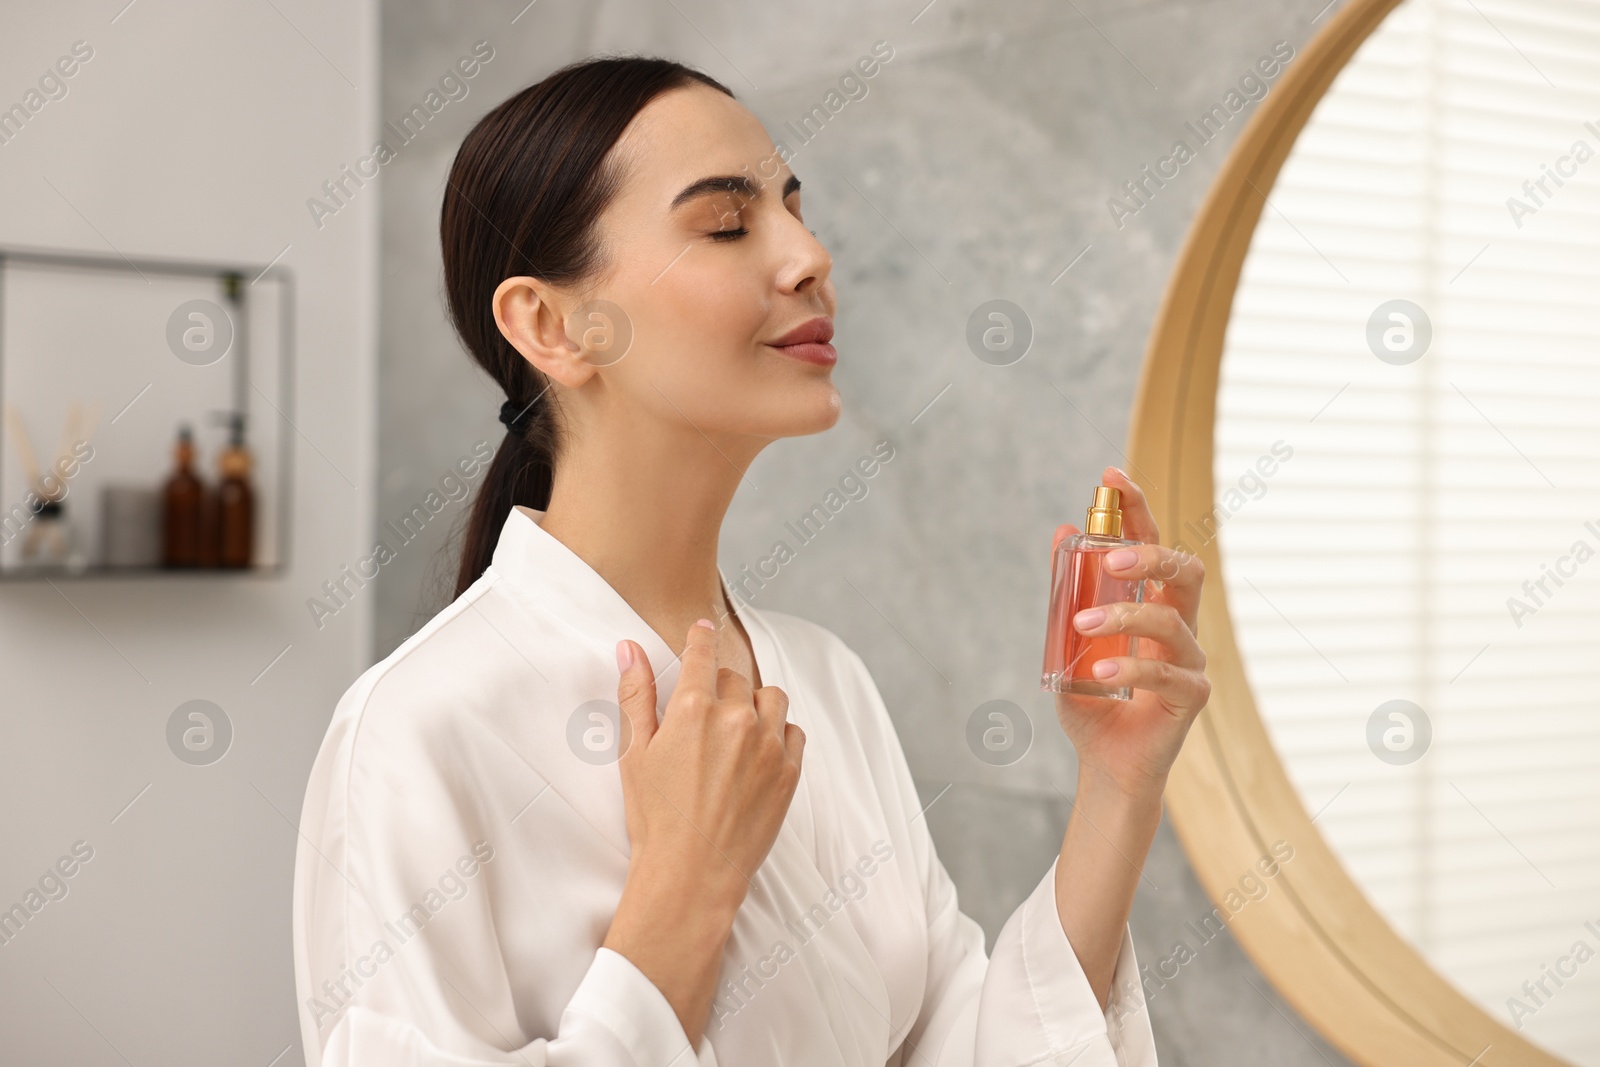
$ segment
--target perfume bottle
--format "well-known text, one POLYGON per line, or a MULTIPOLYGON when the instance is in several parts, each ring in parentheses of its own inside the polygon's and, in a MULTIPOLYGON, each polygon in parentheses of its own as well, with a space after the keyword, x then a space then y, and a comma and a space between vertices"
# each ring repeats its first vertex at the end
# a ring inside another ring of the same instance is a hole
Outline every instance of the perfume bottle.
POLYGON ((1131 687, 1111 685, 1094 677, 1093 665, 1103 658, 1136 655, 1137 638, 1126 634, 1088 636, 1077 630, 1072 621, 1081 610, 1122 601, 1142 602, 1144 580, 1115 578, 1106 573, 1104 560, 1109 551, 1141 543, 1123 537, 1119 489, 1099 486, 1088 511, 1085 532, 1062 540, 1054 553, 1041 689, 1054 692, 1072 692, 1122 699, 1131 697, 1131 687))

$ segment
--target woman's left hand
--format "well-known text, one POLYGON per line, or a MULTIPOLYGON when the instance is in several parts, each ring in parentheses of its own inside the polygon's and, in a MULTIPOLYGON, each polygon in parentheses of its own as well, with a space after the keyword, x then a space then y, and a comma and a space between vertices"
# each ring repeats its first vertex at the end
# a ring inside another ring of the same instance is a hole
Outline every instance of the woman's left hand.
MULTIPOLYGON (((1071 623, 1081 633, 1092 636, 1123 634, 1139 637, 1137 657, 1109 657, 1096 664, 1097 676, 1112 685, 1133 687, 1130 701, 1070 693, 1056 694, 1058 718, 1077 751, 1081 776, 1091 773, 1131 795, 1159 794, 1191 724, 1209 700, 1210 684, 1205 675, 1206 657, 1194 634, 1205 568, 1195 555, 1159 545, 1159 532, 1142 490, 1117 468, 1107 467, 1101 484, 1120 490, 1124 537, 1144 543, 1108 553, 1105 569, 1116 579, 1147 579, 1144 603, 1121 602, 1082 611, 1071 623), (1098 675, 1111 665, 1115 674, 1098 675)), ((1055 543, 1080 531, 1065 524, 1056 530, 1055 543)))

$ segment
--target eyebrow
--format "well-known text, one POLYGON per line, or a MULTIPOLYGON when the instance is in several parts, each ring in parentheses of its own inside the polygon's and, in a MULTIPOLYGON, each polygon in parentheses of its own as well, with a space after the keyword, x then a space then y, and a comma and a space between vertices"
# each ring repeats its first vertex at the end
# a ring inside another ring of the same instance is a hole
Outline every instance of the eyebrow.
MULTIPOLYGON (((674 197, 669 209, 675 209, 683 204, 703 196, 726 192, 738 194, 748 200, 753 200, 760 194, 755 182, 747 175, 724 175, 703 178, 691 184, 674 197)), ((792 193, 800 189, 801 180, 791 173, 784 185, 780 200, 786 199, 792 193)))

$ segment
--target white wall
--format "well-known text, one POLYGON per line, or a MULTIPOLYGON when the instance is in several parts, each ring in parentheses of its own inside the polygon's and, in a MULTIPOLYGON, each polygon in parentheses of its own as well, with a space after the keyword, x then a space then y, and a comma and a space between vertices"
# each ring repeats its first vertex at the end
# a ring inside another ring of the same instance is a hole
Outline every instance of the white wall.
MULTIPOLYGON (((376 0, 274 0, 270 3, 72 2, 8 6, 0 39, 0 107, 10 107, 80 39, 94 55, 0 152, 0 243, 101 253, 282 264, 294 273, 297 311, 293 447, 293 526, 286 574, 270 578, 163 578, 0 583, 0 910, 12 906, 80 839, 94 855, 0 952, 0 1060, 6 1063, 141 1064, 299 1064, 289 932, 291 872, 303 784, 335 701, 365 664, 371 610, 359 597, 318 631, 304 601, 362 551, 372 522, 376 183, 318 230, 305 204, 324 181, 369 152, 378 108, 376 0), (230 751, 212 766, 188 766, 170 752, 164 731, 174 708, 195 697, 220 704, 235 728, 230 751)), ((119 435, 141 431, 137 404, 113 427, 103 415, 94 447, 115 451, 119 435)))

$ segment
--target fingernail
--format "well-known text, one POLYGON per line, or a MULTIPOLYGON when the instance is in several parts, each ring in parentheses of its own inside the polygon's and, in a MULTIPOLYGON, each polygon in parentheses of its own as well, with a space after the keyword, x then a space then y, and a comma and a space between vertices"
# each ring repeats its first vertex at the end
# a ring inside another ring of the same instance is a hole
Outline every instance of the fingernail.
POLYGON ((1131 566, 1137 561, 1137 553, 1131 549, 1124 548, 1115 550, 1107 554, 1105 561, 1109 569, 1120 570, 1131 566))
POLYGON ((702 618, 696 621, 696 625, 704 627, 708 629, 715 630, 715 625, 710 619, 702 618))
POLYGON ((615 650, 618 668, 619 672, 625 672, 631 667, 633 660, 633 655, 631 646, 626 640, 622 640, 617 643, 615 650))
POLYGON ((1074 620, 1074 624, 1080 629, 1086 630, 1097 626, 1104 622, 1106 615, 1105 610, 1100 608, 1091 608, 1078 613, 1074 620))
POLYGON ((1113 466, 1111 469, 1113 470, 1124 479, 1131 482, 1132 480, 1127 473, 1120 468, 1113 466))
POLYGON ((1106 679, 1111 677, 1118 673, 1119 665, 1113 661, 1107 660, 1102 660, 1095 663, 1091 669, 1095 677, 1101 679, 1106 679))

